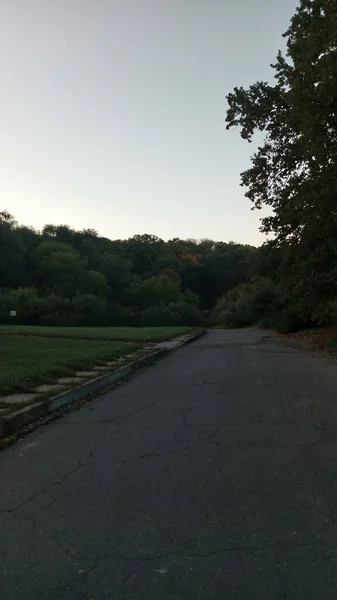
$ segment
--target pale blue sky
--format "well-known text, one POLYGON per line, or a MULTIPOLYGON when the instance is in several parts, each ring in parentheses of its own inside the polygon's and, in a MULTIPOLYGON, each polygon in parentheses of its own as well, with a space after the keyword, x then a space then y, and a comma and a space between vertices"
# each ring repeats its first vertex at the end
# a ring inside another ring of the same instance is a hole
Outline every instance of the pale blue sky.
POLYGON ((246 86, 258 79, 270 79, 273 73, 269 66, 284 43, 282 36, 297 5, 296 0, 0 0, 0 208, 9 210, 19 221, 40 228, 46 223, 65 223, 76 228, 94 228, 107 237, 122 238, 138 233, 152 233, 164 238, 179 237, 209 238, 257 244, 264 240, 258 230, 259 213, 253 213, 241 187, 239 173, 247 167, 252 147, 240 139, 238 131, 225 132, 226 95, 236 85, 246 86))

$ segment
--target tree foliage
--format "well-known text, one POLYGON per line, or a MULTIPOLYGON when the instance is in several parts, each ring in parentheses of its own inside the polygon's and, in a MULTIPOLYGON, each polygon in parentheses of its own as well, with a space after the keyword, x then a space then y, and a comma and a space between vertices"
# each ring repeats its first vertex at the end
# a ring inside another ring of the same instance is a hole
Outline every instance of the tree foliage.
POLYGON ((324 321, 330 302, 335 299, 337 290, 336 266, 337 241, 337 192, 336 177, 337 155, 337 3, 332 0, 301 0, 285 36, 287 49, 284 56, 280 51, 272 67, 274 71, 274 85, 259 81, 247 89, 237 88, 228 95, 227 128, 239 126, 242 138, 251 142, 256 132, 263 132, 264 140, 253 156, 251 167, 242 174, 242 185, 247 188, 246 195, 257 209, 268 206, 272 213, 262 219, 262 232, 273 234, 276 246, 282 251, 283 257, 280 267, 280 276, 283 286, 304 311, 308 311, 316 322, 324 321))
POLYGON ((17 323, 64 325, 101 325, 105 324, 132 325, 170 325, 199 324, 204 320, 205 312, 211 309, 219 297, 229 289, 250 276, 250 266, 256 251, 252 247, 217 242, 174 239, 166 242, 152 235, 137 235, 127 240, 111 240, 99 236, 97 232, 90 230, 76 231, 67 226, 46 225, 41 232, 19 225, 9 213, 3 212, 0 217, 0 322, 5 323, 10 322, 9 310, 17 310, 17 323))

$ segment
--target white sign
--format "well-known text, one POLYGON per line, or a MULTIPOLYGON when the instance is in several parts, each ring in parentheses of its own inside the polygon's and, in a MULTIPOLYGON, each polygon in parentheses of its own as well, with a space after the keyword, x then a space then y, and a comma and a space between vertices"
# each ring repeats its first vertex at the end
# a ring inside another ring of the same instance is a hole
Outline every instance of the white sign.
POLYGON ((11 317, 16 317, 17 313, 16 311, 12 311, 11 309, 10 314, 11 317))

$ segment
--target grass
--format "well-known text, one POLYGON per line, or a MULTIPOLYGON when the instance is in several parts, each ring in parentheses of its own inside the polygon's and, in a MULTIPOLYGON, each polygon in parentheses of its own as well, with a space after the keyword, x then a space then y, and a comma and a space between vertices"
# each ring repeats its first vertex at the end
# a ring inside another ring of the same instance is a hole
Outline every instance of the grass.
POLYGON ((97 364, 123 356, 139 348, 139 344, 114 341, 105 341, 74 339, 63 339, 29 336, 22 336, 0 335, 0 394, 5 395, 13 392, 30 390, 36 385, 55 380, 56 377, 71 375, 79 369, 87 369, 97 364))
POLYGON ((158 342, 172 339, 180 335, 191 332, 193 328, 187 327, 145 327, 141 328, 131 327, 58 327, 36 326, 4 325, 0 327, 0 339, 5 335, 36 336, 67 339, 92 340, 108 340, 131 341, 143 342, 148 341, 158 342))

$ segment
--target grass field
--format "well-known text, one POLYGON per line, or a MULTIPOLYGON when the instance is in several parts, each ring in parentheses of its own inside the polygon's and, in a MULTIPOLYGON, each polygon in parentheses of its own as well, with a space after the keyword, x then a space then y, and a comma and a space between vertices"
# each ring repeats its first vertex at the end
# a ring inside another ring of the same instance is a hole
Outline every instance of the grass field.
POLYGON ((87 369, 95 365, 130 353, 138 348, 139 344, 114 341, 105 341, 73 339, 60 339, 29 336, 18 336, 2 335, 0 339, 0 395, 5 395, 12 392, 30 390, 33 386, 54 380, 59 376, 71 375, 79 369, 87 369))
POLYGON ((177 336, 192 331, 191 327, 146 327, 142 328, 124 327, 55 327, 33 326, 8 325, 6 326, 0 326, 0 337, 5 337, 5 335, 36 336, 67 339, 96 340, 106 340, 135 341, 142 342, 149 341, 158 342, 172 339, 177 336))

